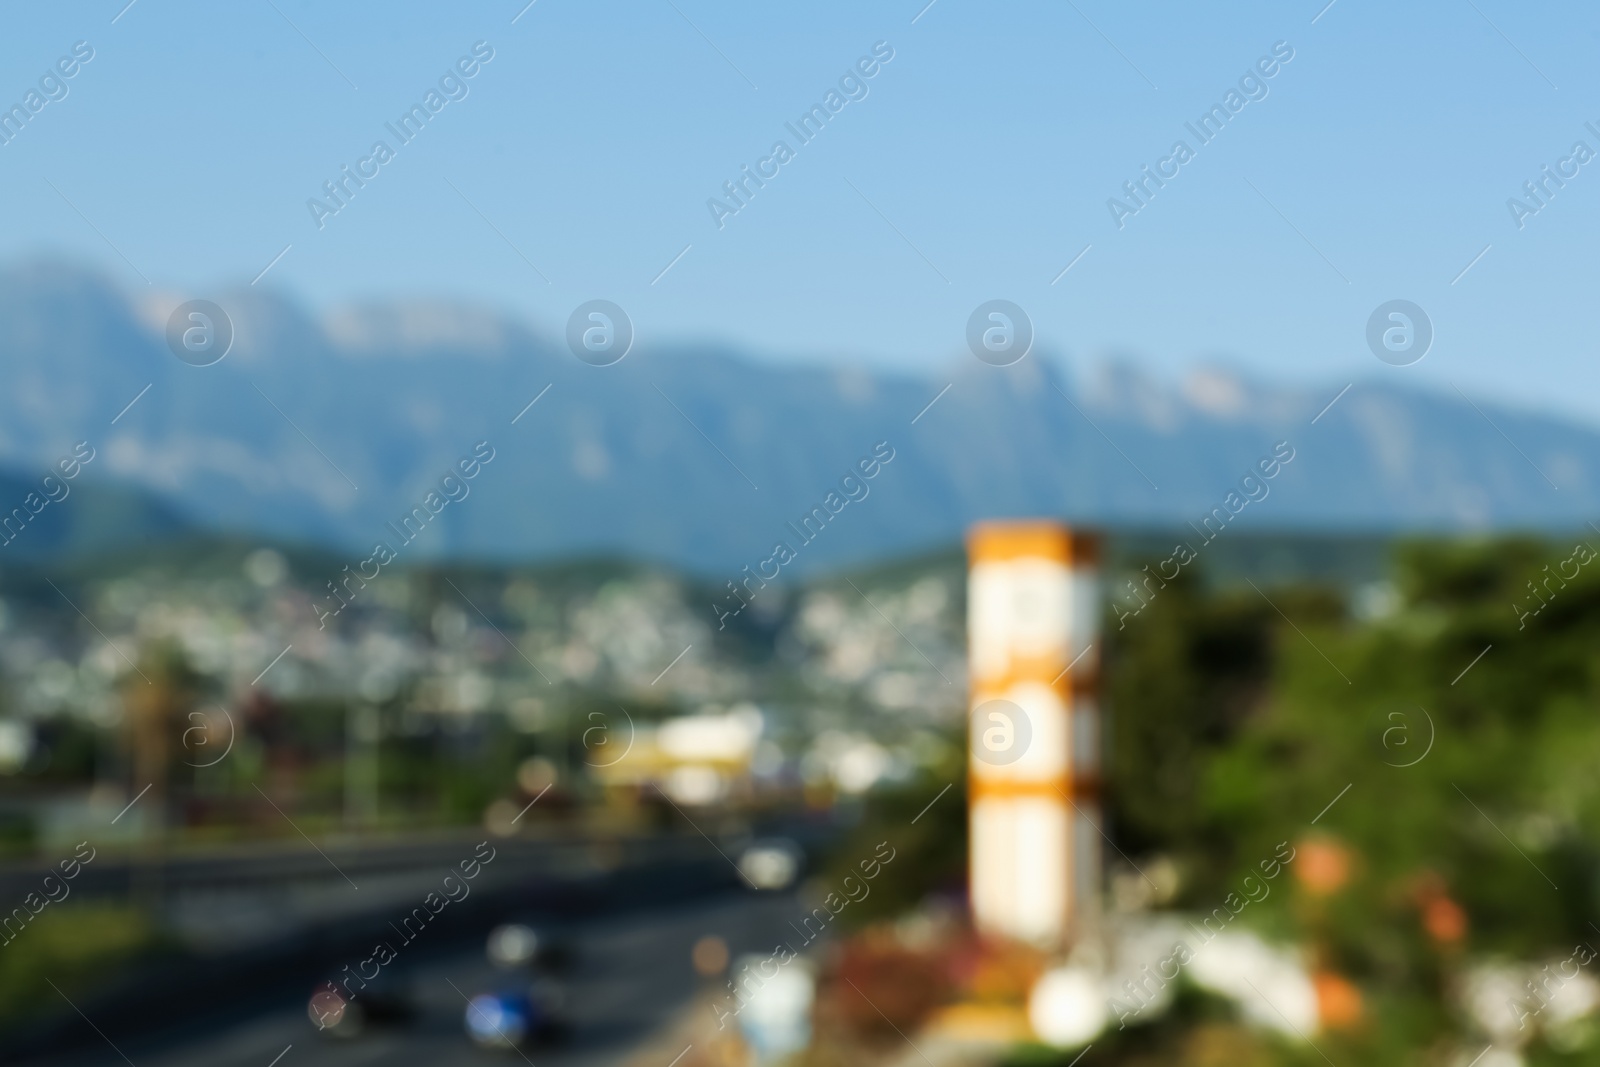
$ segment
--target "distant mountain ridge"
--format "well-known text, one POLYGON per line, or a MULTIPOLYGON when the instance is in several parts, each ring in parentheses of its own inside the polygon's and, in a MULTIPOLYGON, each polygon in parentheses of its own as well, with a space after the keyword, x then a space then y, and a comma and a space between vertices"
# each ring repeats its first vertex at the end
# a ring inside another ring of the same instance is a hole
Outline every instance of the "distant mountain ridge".
POLYGON ((1279 441, 1296 455, 1234 527, 1373 530, 1571 527, 1600 512, 1600 431, 1555 418, 1370 382, 1359 383, 1313 424, 1336 391, 1272 387, 1212 369, 1172 387, 1112 365, 1076 383, 1039 353, 1008 369, 966 360, 935 366, 927 377, 836 367, 763 364, 718 347, 638 345, 620 364, 599 369, 576 360, 561 341, 481 310, 420 301, 341 310, 320 321, 283 297, 252 289, 217 295, 236 326, 232 352, 214 367, 190 367, 167 351, 162 329, 172 301, 136 303, 97 274, 69 264, 35 262, 0 270, 0 466, 40 470, 80 439, 99 449, 94 480, 116 479, 148 505, 142 536, 187 522, 365 553, 479 441, 489 441, 498 457, 407 552, 506 559, 621 552, 732 579, 745 562, 769 556, 788 522, 812 506, 864 452, 885 441, 897 454, 861 501, 806 549, 797 569, 839 566, 953 543, 976 518, 1038 514, 1119 526, 1180 527, 1209 513, 1279 441))
POLYGON ((72 484, 66 496, 59 496, 60 480, 55 481, 56 500, 41 485, 43 474, 0 470, 0 566, 71 556, 79 557, 132 549, 195 532, 196 528, 170 501, 133 483, 100 481, 88 476, 72 484))

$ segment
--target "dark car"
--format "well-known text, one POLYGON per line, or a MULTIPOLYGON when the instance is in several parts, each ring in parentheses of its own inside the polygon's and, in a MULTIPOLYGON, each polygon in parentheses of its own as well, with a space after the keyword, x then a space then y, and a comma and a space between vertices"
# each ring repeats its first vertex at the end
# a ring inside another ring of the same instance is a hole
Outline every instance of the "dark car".
POLYGON ((345 975, 335 976, 318 985, 309 999, 307 1013, 313 1025, 324 1035, 342 1038, 354 1037, 371 1026, 393 1025, 407 1022, 417 1014, 417 1005, 410 976, 405 971, 386 969, 370 980, 352 979, 345 975))

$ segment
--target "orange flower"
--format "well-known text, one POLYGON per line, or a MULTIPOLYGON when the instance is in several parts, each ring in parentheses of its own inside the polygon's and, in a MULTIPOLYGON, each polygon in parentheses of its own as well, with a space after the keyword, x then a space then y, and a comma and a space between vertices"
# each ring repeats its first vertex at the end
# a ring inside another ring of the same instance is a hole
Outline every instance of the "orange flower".
POLYGON ((1350 876, 1351 856, 1349 850, 1331 839, 1313 839, 1300 843, 1293 868, 1301 882, 1312 894, 1321 896, 1331 894, 1343 886, 1350 876))
POLYGON ((1464 910, 1449 897, 1441 892, 1426 899, 1422 905, 1422 920, 1424 928, 1435 941, 1441 944, 1452 944, 1461 940, 1466 932, 1467 918, 1464 910))
POLYGON ((1363 1001, 1359 989, 1347 979, 1332 972, 1322 971, 1313 975, 1313 983, 1317 998, 1319 1020, 1325 1029, 1348 1029, 1359 1022, 1363 1013, 1363 1001))

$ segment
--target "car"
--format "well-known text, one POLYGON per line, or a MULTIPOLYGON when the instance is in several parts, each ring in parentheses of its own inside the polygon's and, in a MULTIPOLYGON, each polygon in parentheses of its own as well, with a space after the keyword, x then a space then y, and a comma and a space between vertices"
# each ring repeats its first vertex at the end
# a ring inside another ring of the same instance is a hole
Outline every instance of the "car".
POLYGON ((352 1038, 362 1033, 370 1027, 403 1024, 417 1015, 417 1004, 409 974, 403 970, 380 970, 378 976, 351 990, 348 976, 334 976, 316 985, 308 1002, 306 1014, 320 1033, 333 1038, 352 1038))
POLYGON ((575 948, 569 939, 546 930, 541 933, 529 921, 514 921, 497 926, 489 935, 486 947, 488 959, 496 968, 506 970, 529 968, 537 972, 562 973, 570 970, 576 959, 575 948))
POLYGON ((568 1028, 561 1013, 565 991, 547 979, 529 984, 506 985, 494 992, 482 993, 471 998, 465 1011, 464 1022, 468 1037, 482 1049, 512 1049, 531 1044, 552 1042, 564 1036, 568 1028))
POLYGON ((776 837, 758 839, 750 843, 742 852, 737 863, 738 870, 748 885, 759 891, 780 891, 788 888, 796 881, 803 867, 804 853, 797 843, 787 838, 776 837))

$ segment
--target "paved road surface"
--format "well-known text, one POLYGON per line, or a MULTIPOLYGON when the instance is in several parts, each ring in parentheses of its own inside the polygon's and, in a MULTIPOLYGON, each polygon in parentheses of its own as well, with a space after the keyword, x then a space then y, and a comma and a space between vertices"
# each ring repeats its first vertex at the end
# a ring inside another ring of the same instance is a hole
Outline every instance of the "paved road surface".
MULTIPOLYGON (((693 972, 689 954, 696 939, 710 933, 725 938, 735 959, 743 952, 767 952, 790 933, 787 922, 799 909, 791 896, 740 892, 689 905, 586 920, 569 928, 577 943, 578 961, 568 979, 569 1006, 575 1033, 560 1046, 528 1048, 525 1059, 539 1067, 590 1067, 618 1064, 650 1043, 707 984, 693 972)), ((244 1018, 219 1023, 205 1018, 205 1004, 195 1005, 196 1024, 183 1033, 137 1042, 118 1042, 116 1033, 81 1053, 28 1062, 31 1067, 267 1067, 288 1048, 275 1067, 378 1067, 522 1064, 519 1053, 478 1051, 464 1034, 465 997, 491 989, 497 980, 479 945, 419 964, 412 973, 421 1015, 405 1027, 372 1030, 352 1040, 329 1039, 318 1033, 306 1017, 304 996, 269 1004, 244 1018)), ((668 1067, 669 1052, 658 1067, 668 1067)))

